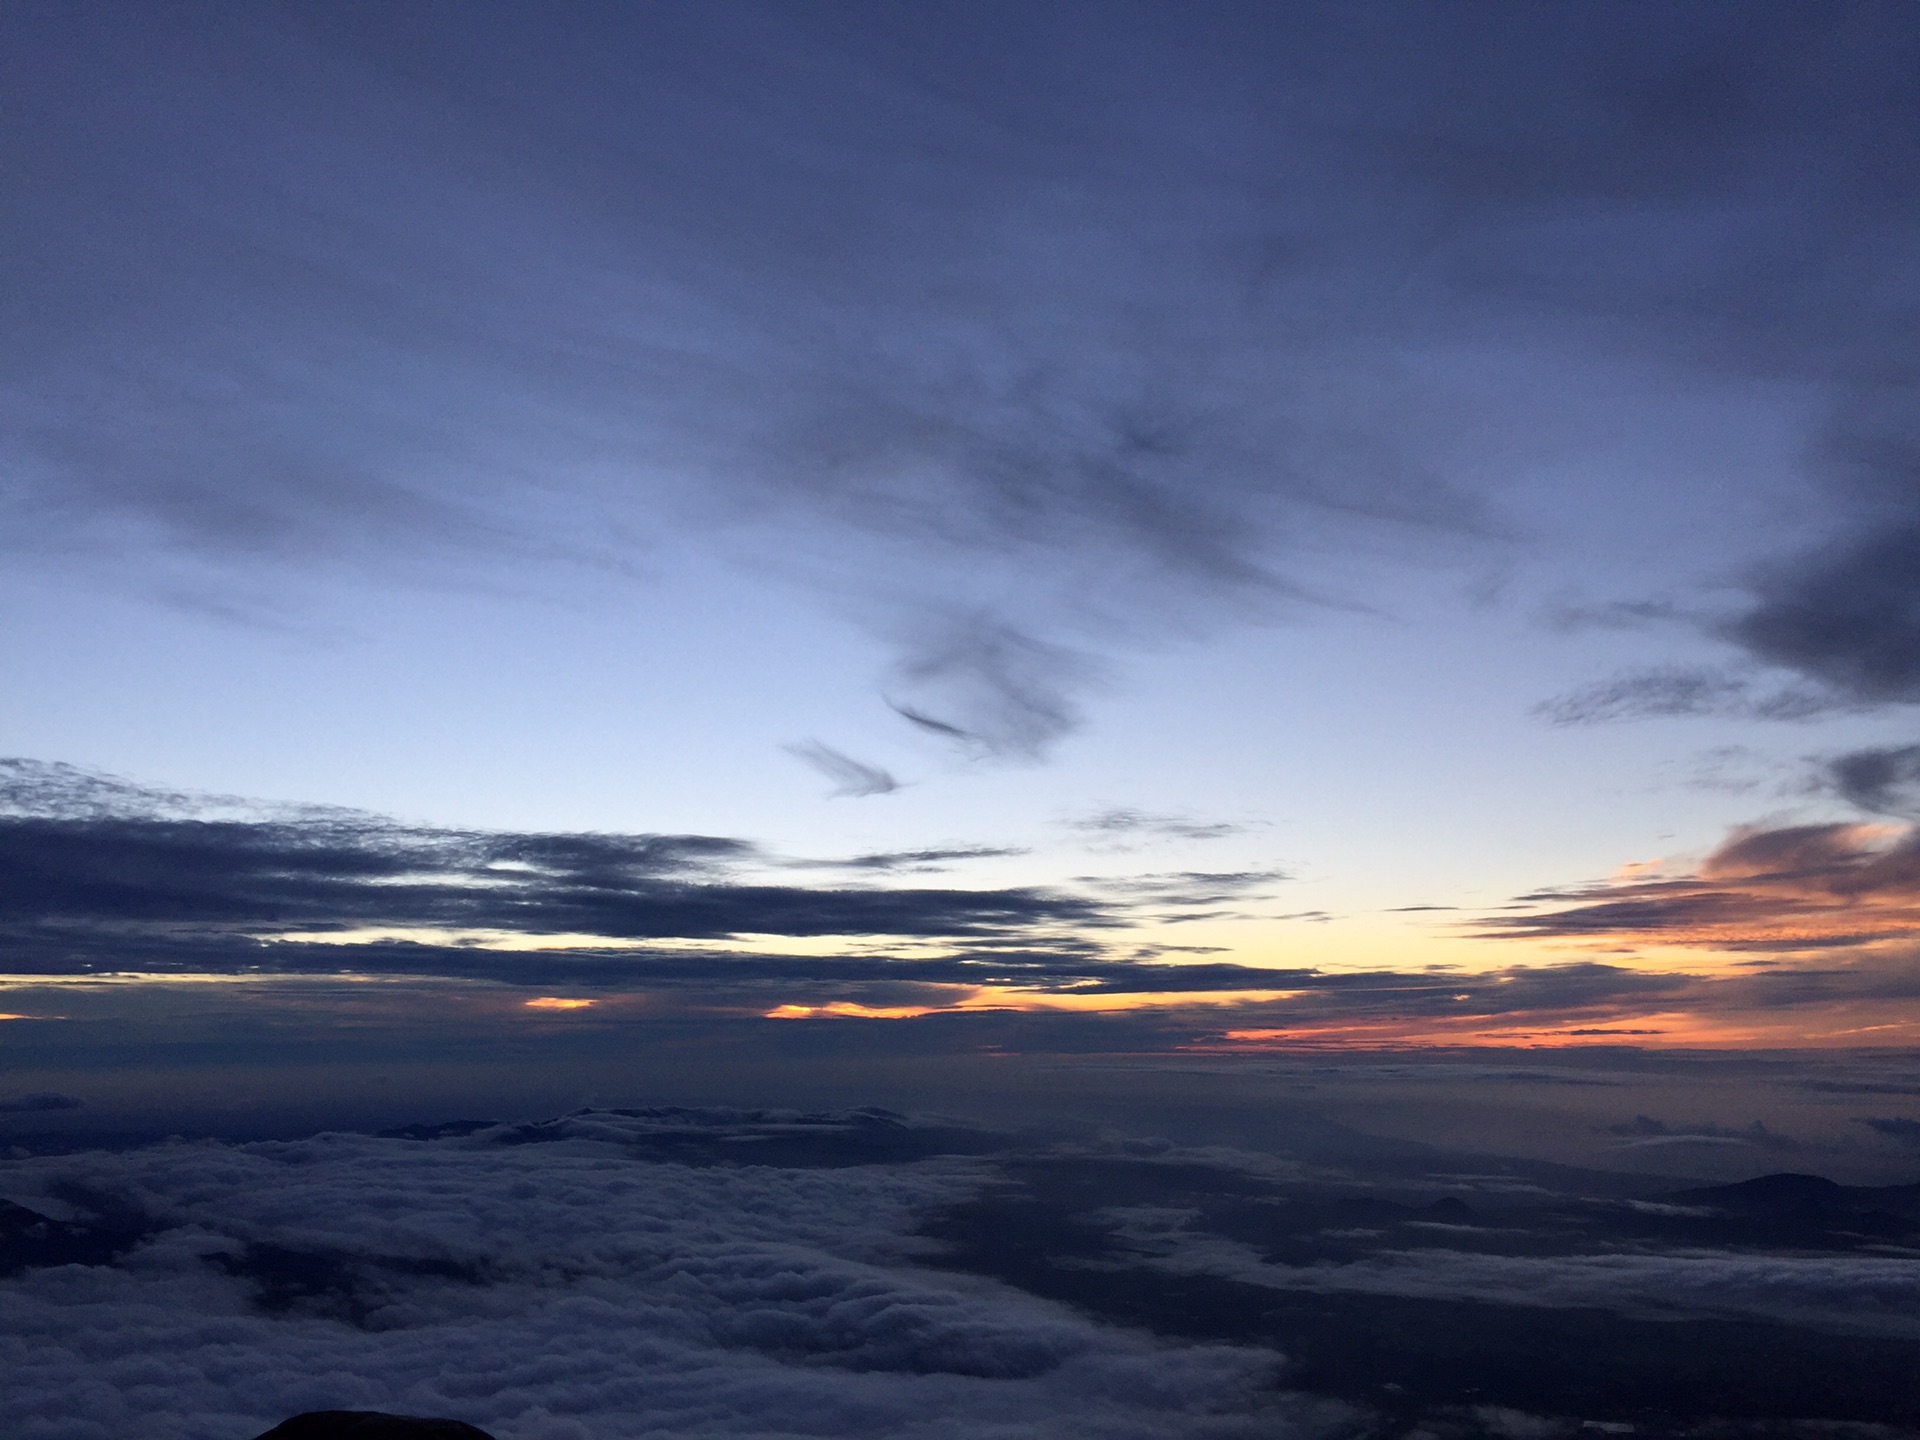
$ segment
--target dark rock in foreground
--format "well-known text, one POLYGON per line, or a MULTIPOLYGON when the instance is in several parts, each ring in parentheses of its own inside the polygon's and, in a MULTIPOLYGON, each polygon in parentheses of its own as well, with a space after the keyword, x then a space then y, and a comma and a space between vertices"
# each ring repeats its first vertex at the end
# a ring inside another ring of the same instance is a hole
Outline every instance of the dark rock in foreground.
POLYGON ((302 1414, 285 1421, 259 1436, 256 1440, 494 1440, 487 1433, 473 1426, 454 1420, 410 1417, 363 1411, 321 1411, 302 1414))

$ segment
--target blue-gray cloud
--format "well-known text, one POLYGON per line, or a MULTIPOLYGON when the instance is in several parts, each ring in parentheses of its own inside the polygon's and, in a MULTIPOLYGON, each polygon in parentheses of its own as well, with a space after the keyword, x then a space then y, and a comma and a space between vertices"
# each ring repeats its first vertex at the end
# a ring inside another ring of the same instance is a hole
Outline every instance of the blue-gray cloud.
POLYGON ((997 937, 1104 923, 1102 908, 1089 900, 1033 889, 961 890, 775 885, 741 880, 728 867, 756 858, 756 848, 743 840, 706 836, 481 832, 408 826, 358 812, 317 810, 249 818, 209 818, 166 811, 188 805, 188 799, 107 779, 83 785, 70 770, 14 761, 7 772, 9 813, 0 813, 0 904, 6 935, 17 945, 78 942, 95 949, 193 934, 230 942, 253 932, 440 927, 630 939, 721 938, 745 934, 997 937), (46 775, 49 803, 34 809, 35 781, 46 775))
POLYGON ((1834 790, 1849 803, 1870 812, 1920 818, 1920 746, 1867 748, 1842 755, 1829 762, 1826 773, 1834 790))
POLYGON ((860 798, 891 793, 900 787, 900 782, 885 768, 858 760, 818 741, 810 740, 787 746, 790 753, 822 774, 833 783, 832 796, 837 797, 860 798))

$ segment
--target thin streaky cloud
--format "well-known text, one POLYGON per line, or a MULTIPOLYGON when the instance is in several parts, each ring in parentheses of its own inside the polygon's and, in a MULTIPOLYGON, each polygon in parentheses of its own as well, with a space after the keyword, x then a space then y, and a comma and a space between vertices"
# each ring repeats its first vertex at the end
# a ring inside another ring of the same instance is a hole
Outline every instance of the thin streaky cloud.
POLYGON ((834 787, 830 793, 833 797, 860 798, 894 793, 902 784, 885 768, 858 760, 819 741, 810 740, 786 746, 787 751, 831 781, 834 787))

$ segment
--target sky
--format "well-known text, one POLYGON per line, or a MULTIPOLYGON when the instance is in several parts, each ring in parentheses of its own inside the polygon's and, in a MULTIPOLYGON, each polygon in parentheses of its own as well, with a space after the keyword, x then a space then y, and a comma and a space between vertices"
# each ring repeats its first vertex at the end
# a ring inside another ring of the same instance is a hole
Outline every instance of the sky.
POLYGON ((299 1055, 344 1075, 362 1050, 442 1075, 481 1051, 566 1057, 735 1046, 839 1060, 1102 1054, 1211 1057, 1376 1047, 1902 1048, 1920 1040, 1920 401, 1915 402, 1920 26, 1907 6, 1152 5, 11 5, 0 19, 8 176, 0 380, 1 1024, 21 1093, 187 1093, 187 1075, 299 1055))
POLYGON ((348 1408, 465 1418, 496 1440, 702 1438, 1568 1440, 1581 1435, 1887 1437, 1920 1413, 1920 101, 1920 11, 1908 4, 1134 3, 1123 1, 14 3, 0 11, 0 1406, 26 1440, 246 1440, 297 1411, 348 1408))

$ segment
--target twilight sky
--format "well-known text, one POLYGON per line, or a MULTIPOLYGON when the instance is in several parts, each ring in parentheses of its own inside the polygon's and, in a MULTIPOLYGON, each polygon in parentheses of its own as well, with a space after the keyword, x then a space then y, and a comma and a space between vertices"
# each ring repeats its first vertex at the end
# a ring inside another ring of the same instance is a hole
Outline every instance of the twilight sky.
POLYGON ((1892 5, 370 4, 25 4, 0 10, 7 171, 0 339, 0 725, 0 1026, 20 1075, 377 1050, 429 1066, 486 1046, 789 1045, 811 1054, 1224 1053, 1308 1044, 1913 1045, 1920 1025, 1920 13, 1892 5))

